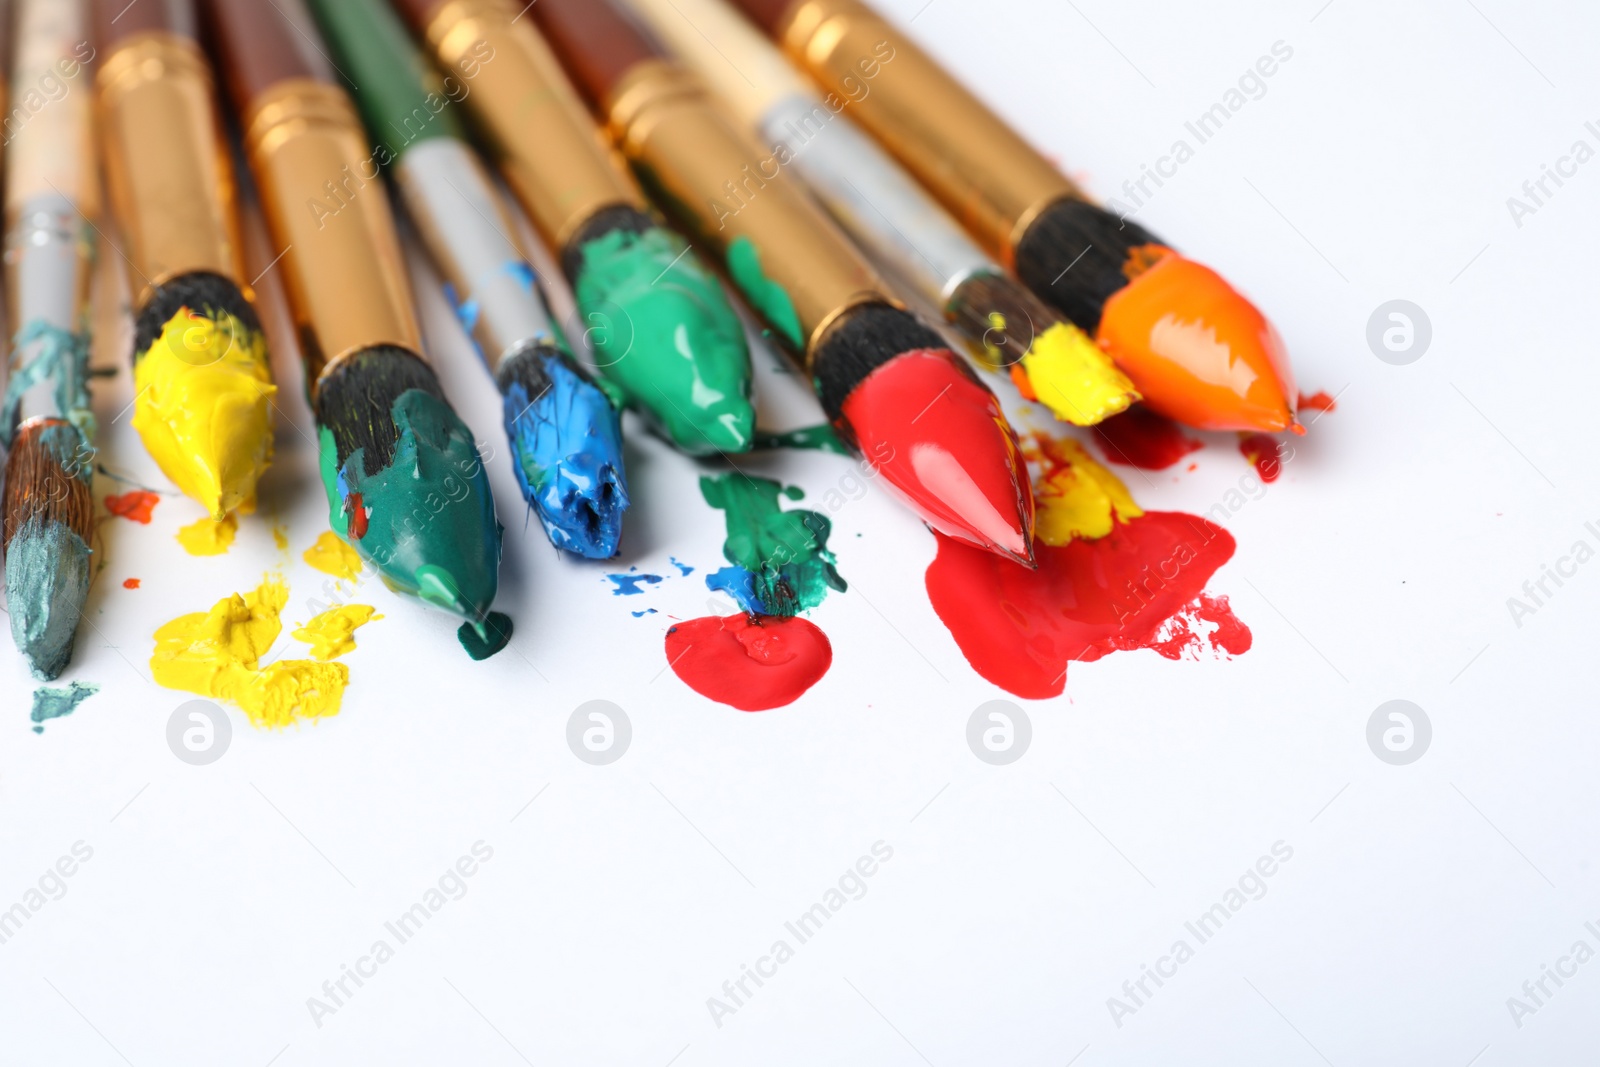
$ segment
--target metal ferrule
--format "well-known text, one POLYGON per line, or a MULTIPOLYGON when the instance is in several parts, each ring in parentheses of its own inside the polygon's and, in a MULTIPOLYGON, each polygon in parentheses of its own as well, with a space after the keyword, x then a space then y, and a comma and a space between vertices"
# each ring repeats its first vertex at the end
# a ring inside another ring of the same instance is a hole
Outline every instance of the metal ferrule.
POLYGON ((422 355, 420 327, 415 317, 399 239, 379 171, 380 163, 369 150, 358 117, 341 88, 311 79, 290 79, 273 86, 256 100, 244 122, 244 142, 257 182, 296 323, 313 400, 321 377, 341 360, 374 345, 394 345, 422 355))
POLYGON ((922 298, 943 311, 959 284, 977 272, 999 272, 999 267, 904 170, 844 115, 836 115, 819 97, 806 93, 784 97, 763 118, 761 130, 776 152, 783 147, 793 154, 792 165, 841 226, 885 267, 917 291, 922 298))
POLYGON ((644 199, 610 149, 551 49, 535 30, 530 19, 498 0, 451 0, 440 7, 426 30, 427 41, 441 63, 473 84, 466 104, 496 153, 509 185, 550 246, 562 252, 573 235, 601 209, 621 204, 647 211, 644 199))
POLYGON ((767 278, 782 288, 792 302, 803 330, 807 362, 828 329, 845 312, 864 302, 895 303, 885 283, 771 156, 734 128, 710 100, 699 81, 680 68, 659 60, 640 64, 618 85, 606 107, 613 137, 663 203, 679 208, 700 239, 724 254, 735 240, 746 237, 762 255, 762 268, 767 278))
POLYGON ((150 32, 130 37, 105 56, 96 78, 101 137, 105 149, 109 189, 124 241, 123 247, 136 307, 144 306, 154 288, 188 272, 209 271, 241 284, 242 274, 234 176, 221 131, 212 76, 196 42, 174 33, 150 32))
MULTIPOLYGON (((64 333, 76 333, 85 328, 94 245, 92 229, 71 198, 48 192, 9 209, 5 253, 6 278, 14 337, 39 324, 64 333)), ((22 393, 18 409, 19 425, 35 418, 64 416, 59 400, 62 374, 71 374, 72 368, 63 364, 22 393)), ((9 373, 15 378, 51 347, 50 338, 40 337, 12 348, 9 373)))
POLYGON ((861 123, 932 192, 990 252, 1010 264, 1014 247, 1044 208, 1064 198, 1080 195, 1070 181, 896 28, 856 0, 800 0, 780 34, 784 49, 839 99, 849 101, 845 112, 861 123))
POLYGON ((512 226, 484 168, 470 148, 451 137, 422 141, 406 151, 394 171, 401 197, 448 286, 451 300, 459 319, 491 367, 496 370, 505 357, 533 343, 555 340, 554 329, 533 271, 513 237, 512 226))

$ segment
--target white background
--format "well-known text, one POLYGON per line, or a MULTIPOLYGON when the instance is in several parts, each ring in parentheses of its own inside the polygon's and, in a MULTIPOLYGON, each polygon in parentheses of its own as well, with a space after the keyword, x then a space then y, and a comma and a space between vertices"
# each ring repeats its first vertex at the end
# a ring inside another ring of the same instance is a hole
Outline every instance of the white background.
MULTIPOLYGON (((898 0, 886 6, 1094 193, 1114 196, 1281 39, 1294 56, 1146 205, 1139 219, 1220 270, 1264 307, 1287 339, 1302 386, 1339 394, 1278 482, 1227 522, 1240 550, 1212 581, 1254 631, 1255 648, 1236 661, 1170 662, 1146 651, 1072 667, 1064 698, 1028 704, 1033 746, 1008 768, 982 764, 966 746, 968 716, 1000 693, 976 676, 928 606, 921 580, 934 540, 877 489, 833 514, 840 570, 852 586, 813 613, 837 650, 833 671, 794 707, 746 715, 698 698, 662 668, 667 619, 708 613, 703 573, 720 565, 721 517, 697 498, 697 466, 634 432, 624 564, 670 576, 669 553, 699 569, 634 597, 608 596, 600 568, 561 560, 525 518, 501 446, 492 473, 508 540, 499 606, 517 621, 511 649, 483 665, 465 659, 448 620, 368 585, 358 595, 388 616, 360 631, 342 714, 316 726, 261 733, 234 711, 232 748, 209 768, 185 766, 166 747, 166 720, 187 697, 148 680, 154 627, 282 570, 291 584, 290 625, 323 583, 298 557, 326 524, 298 371, 280 343, 283 424, 262 507, 226 557, 190 559, 172 537, 199 509, 168 496, 148 528, 112 519, 71 677, 104 684, 72 717, 29 731, 29 681, 17 656, 0 654, 0 909, 11 906, 80 839, 94 855, 0 952, 0 1061, 9 1064, 885 1064, 1549 1065, 1588 1062, 1600 1030, 1600 962, 1589 962, 1518 1028, 1505 1002, 1600 922, 1593 631, 1600 563, 1588 564, 1518 628, 1505 603, 1600 521, 1592 404, 1600 162, 1590 162, 1519 228, 1505 202, 1600 120, 1593 6, 1487 0, 1181 2, 898 0), (480 839, 494 858, 319 1029, 306 1005, 480 839), (719 1029, 707 1005, 878 842, 894 855, 832 921, 719 1029), (1294 858, 1135 1014, 1114 1022, 1106 1001, 1159 957, 1278 840, 1294 858), (591 698, 617 702, 633 722, 632 748, 610 767, 584 765, 565 744, 567 717, 591 698), (1395 297, 1417 302, 1433 322, 1432 348, 1409 367, 1380 363, 1364 340, 1368 316, 1395 297), (1418 763, 1390 767, 1368 750, 1365 725, 1379 703, 1398 697, 1426 709, 1434 741, 1418 763), (291 553, 272 548, 270 519, 288 524, 291 553)), ((452 399, 483 440, 500 443, 497 396, 419 273, 432 348, 452 399)), ((1205 512, 1246 474, 1231 438, 1214 437, 1194 473, 1124 474, 1144 507, 1205 512)), ((98 393, 107 463, 160 485, 126 422, 126 370, 98 393)), ((851 470, 841 457, 783 452, 739 464, 805 488, 812 507, 851 470)), ((777 429, 817 418, 763 348, 763 412, 777 429)), ((126 341, 107 313, 98 362, 123 367, 126 341)), ((305 654, 286 634, 275 655, 305 654)))

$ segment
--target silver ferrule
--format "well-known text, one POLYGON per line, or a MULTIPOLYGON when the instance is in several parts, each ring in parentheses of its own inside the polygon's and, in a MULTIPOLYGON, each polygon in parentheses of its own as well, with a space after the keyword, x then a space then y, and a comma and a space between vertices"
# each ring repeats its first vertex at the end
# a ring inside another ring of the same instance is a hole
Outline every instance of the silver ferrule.
POLYGON ((844 114, 835 114, 820 98, 807 93, 785 96, 766 113, 761 130, 781 164, 783 155, 844 229, 880 263, 942 312, 961 283, 974 274, 1001 270, 908 173, 844 114))
POLYGON ((506 356, 531 344, 555 341, 557 336, 535 273, 514 237, 511 223, 483 165, 465 144, 452 138, 434 138, 409 148, 394 169, 403 201, 448 286, 449 295, 459 320, 493 370, 506 356))
POLYGON ((21 390, 16 416, 19 424, 37 417, 66 417, 73 413, 63 407, 63 397, 70 406, 85 383, 66 380, 77 373, 73 366, 35 367, 37 359, 56 358, 62 349, 48 334, 77 334, 85 328, 93 254, 93 231, 70 198, 51 193, 31 198, 16 208, 5 243, 5 264, 14 343, 9 362, 9 381, 30 383, 21 390))

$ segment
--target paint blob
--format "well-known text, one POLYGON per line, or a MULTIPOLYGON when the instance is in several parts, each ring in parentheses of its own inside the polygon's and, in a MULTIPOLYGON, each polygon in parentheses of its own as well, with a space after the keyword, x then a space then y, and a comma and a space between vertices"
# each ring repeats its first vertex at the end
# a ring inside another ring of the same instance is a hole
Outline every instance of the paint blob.
POLYGON ((707 588, 728 592, 747 613, 788 617, 820 605, 830 590, 846 591, 847 585, 836 569, 834 556, 826 547, 832 523, 821 513, 804 509, 782 510, 780 499, 799 500, 805 494, 797 487, 786 488, 774 480, 733 473, 701 477, 700 488, 707 503, 725 513, 724 555, 732 565, 707 576, 707 588))
POLYGON ((189 554, 196 556, 212 556, 226 553, 235 539, 238 527, 237 518, 233 512, 227 512, 220 522, 208 516, 180 529, 176 538, 189 554))
POLYGON ((1304 393, 1300 394, 1298 406, 1300 410, 1310 410, 1324 412, 1331 412, 1336 410, 1336 399, 1323 390, 1308 395, 1304 393))
POLYGON ((658 584, 664 580, 658 575, 643 573, 617 573, 606 575, 606 578, 614 584, 613 595, 618 596, 641 595, 644 591, 644 586, 658 584))
POLYGON ((1257 433, 1241 435, 1239 450, 1246 460, 1253 465, 1262 481, 1270 483, 1277 479, 1281 470, 1279 441, 1270 435, 1257 433))
POLYGON ((792 704, 827 673, 832 661, 832 647, 825 634, 811 622, 802 618, 755 617, 740 613, 723 618, 713 617, 699 618, 676 624, 666 632, 665 653, 674 673, 690 688, 709 699, 745 711, 760 711, 792 704))
POLYGON ((69 715, 88 697, 98 692, 100 688, 97 684, 74 681, 65 687, 40 687, 33 692, 31 715, 32 729, 38 735, 44 731, 44 723, 49 720, 69 715))
POLYGON ((780 433, 757 432, 755 436, 754 449, 772 449, 783 448, 829 452, 849 456, 849 450, 830 426, 823 424, 780 433))
POLYGON ((141 585, 141 579, 131 577, 124 580, 122 584, 124 589, 133 590, 139 589, 141 585))
POLYGON ((310 655, 316 660, 325 662, 356 650, 354 634, 359 627, 384 617, 375 613, 377 609, 364 605, 344 605, 324 611, 293 631, 293 637, 311 645, 310 655))
POLYGON ((341 580, 354 581, 360 574, 364 564, 360 555, 332 531, 324 531, 318 535, 316 542, 304 552, 302 558, 316 570, 341 580))
POLYGON ((470 623, 464 623, 457 629, 458 640, 474 661, 481 661, 489 658, 501 651, 509 644, 514 629, 511 617, 499 612, 489 612, 480 630, 470 623))
POLYGON ((695 568, 679 561, 674 557, 669 557, 669 562, 680 571, 680 576, 687 576, 694 573, 695 568))
MULTIPOLYGON (((1024 382, 1023 396, 1044 404, 1060 419, 1078 426, 1094 425, 1127 409, 1141 397, 1132 383, 1090 337, 1076 327, 1064 322, 1055 322, 1037 336, 1019 364, 1021 371, 1013 370, 1013 379, 1024 382)), ((996 314, 997 329, 1005 329, 1004 318, 996 314)))
POLYGON ((34 678, 48 682, 58 677, 70 661, 78 623, 82 615, 91 576, 91 550, 78 533, 63 522, 34 513, 13 533, 5 551, 4 566, 10 627, 15 644, 27 661, 34 678))
POLYGON ((1099 538, 1109 534, 1117 522, 1126 523, 1144 514, 1121 481, 1104 466, 1094 461, 1078 442, 1068 439, 1055 439, 1036 433, 1028 443, 1029 458, 1040 466, 1035 485, 1036 515, 1036 542, 1054 546, 1064 545, 1075 538, 1099 538))
POLYGON ((148 525, 152 520, 153 510, 160 501, 160 497, 155 493, 143 490, 134 490, 123 494, 106 496, 104 502, 107 510, 113 515, 148 525))
POLYGON ((1141 404, 1094 427, 1097 442, 1109 462, 1146 470, 1161 470, 1176 464, 1185 456, 1204 447, 1202 442, 1187 435, 1177 423, 1141 404))
POLYGON ((727 246, 726 257, 729 275, 752 305, 795 351, 805 348, 802 328, 794 303, 782 286, 769 278, 764 272, 759 251, 748 237, 740 235, 727 246))

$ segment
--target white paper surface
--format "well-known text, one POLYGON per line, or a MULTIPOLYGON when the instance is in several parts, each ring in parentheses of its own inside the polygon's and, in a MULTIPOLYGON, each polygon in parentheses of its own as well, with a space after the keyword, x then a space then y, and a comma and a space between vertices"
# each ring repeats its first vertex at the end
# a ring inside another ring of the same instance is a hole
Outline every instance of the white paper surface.
MULTIPOLYGON (((698 466, 634 431, 627 456, 633 495, 621 568, 563 561, 525 518, 505 457, 496 396, 424 273, 417 276, 435 361, 461 415, 498 451, 491 474, 507 536, 500 606, 517 624, 510 650, 474 665, 456 647, 453 621, 367 585, 357 595, 387 616, 359 631, 342 714, 316 726, 262 733, 234 711, 229 751, 205 768, 181 763, 167 747, 167 720, 189 697, 149 681, 153 629, 282 569, 292 587, 279 654, 304 655, 287 633, 325 581, 299 558, 327 522, 298 372, 284 369, 278 461, 229 555, 192 559, 172 538, 200 509, 172 495, 147 527, 113 519, 70 678, 104 685, 72 715, 30 732, 30 679, 9 647, 0 659, 0 916, 45 881, 45 902, 0 943, 0 1062, 23 1064, 935 1064, 1555 1064, 1593 1052, 1600 1015, 1600 962, 1571 959, 1577 941, 1600 953, 1594 625, 1600 562, 1582 564, 1517 625, 1506 603, 1583 541, 1600 550, 1592 315, 1600 161, 1577 165, 1518 226, 1506 202, 1582 141, 1597 150, 1596 12, 1579 4, 1154 3, 898 0, 884 5, 1098 196, 1118 196, 1184 138, 1194 150, 1137 216, 1254 297, 1286 337, 1302 388, 1339 394, 1279 480, 1226 520, 1239 552, 1212 580, 1254 632, 1254 649, 1236 661, 1171 662, 1144 651, 1071 667, 1065 698, 1026 703, 1032 746, 1008 767, 983 764, 966 745, 968 717, 1001 693, 970 670, 922 591, 934 539, 877 488, 831 513, 840 571, 851 585, 812 614, 835 647, 834 669, 794 707, 748 715, 699 699, 664 668, 668 617, 733 611, 701 582, 721 561, 721 516, 698 499, 698 466), (565 741, 573 709, 598 698, 623 707, 633 730, 627 754, 605 767, 581 763, 565 741), (1431 747, 1414 764, 1391 767, 1368 749, 1367 720, 1390 699, 1415 701, 1432 723, 1431 747), (1382 363, 1365 341, 1369 316, 1393 298, 1425 309, 1433 341, 1411 365, 1382 363), (1204 145, 1185 130, 1281 40, 1293 53, 1204 145), (786 930, 880 842, 893 854, 805 944, 786 930), (1293 853, 1204 945, 1187 929, 1281 841, 1293 853), (387 929, 481 841, 473 875, 404 944, 387 929), (782 939, 795 953, 719 1021, 707 1006, 782 939), (636 597, 609 596, 603 573, 632 565, 669 578, 636 597), (1157 964, 1175 972, 1121 1017, 1107 1002, 1157 964), (307 1002, 357 965, 370 973, 317 1020, 307 1002), (93 855, 59 882, 45 874, 80 841, 93 855), (273 548, 271 519, 288 525, 290 552, 273 548), (1181 939, 1194 958, 1161 964, 1181 939), (381 939, 394 957, 363 962, 381 939)), ((1143 507, 1206 512, 1248 474, 1231 437, 1212 437, 1194 472, 1122 473, 1143 507)), ((108 463, 164 486, 128 425, 126 371, 96 393, 108 463)), ((802 486, 812 508, 852 470, 842 457, 789 452, 740 460, 739 468, 802 486)), ((762 412, 774 429, 817 421, 815 402, 760 348, 762 412)), ((100 339, 98 363, 123 367, 122 340, 100 339)))

